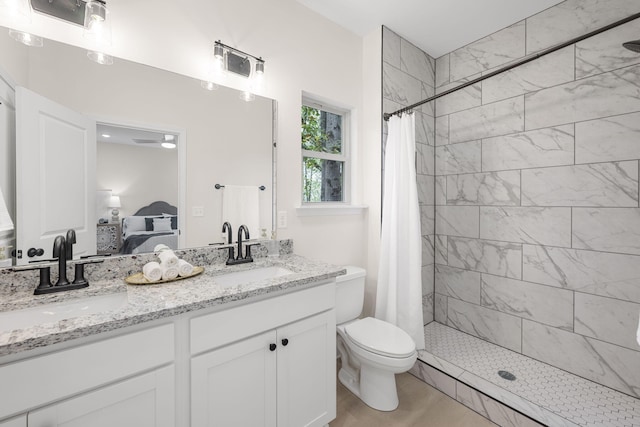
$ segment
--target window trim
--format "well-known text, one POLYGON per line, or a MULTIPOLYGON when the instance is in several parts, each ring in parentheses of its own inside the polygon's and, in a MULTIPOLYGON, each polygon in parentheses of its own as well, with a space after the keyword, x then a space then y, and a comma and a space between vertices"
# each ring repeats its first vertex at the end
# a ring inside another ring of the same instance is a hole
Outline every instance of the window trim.
POLYGON ((335 154, 301 149, 300 165, 301 167, 301 186, 300 199, 302 208, 317 206, 342 206, 351 204, 351 141, 352 137, 351 132, 351 111, 346 108, 342 108, 331 105, 327 105, 320 101, 311 97, 303 96, 300 111, 303 105, 342 116, 342 154, 335 154), (303 160, 306 157, 343 162, 343 201, 328 201, 310 202, 304 201, 304 164, 303 160))

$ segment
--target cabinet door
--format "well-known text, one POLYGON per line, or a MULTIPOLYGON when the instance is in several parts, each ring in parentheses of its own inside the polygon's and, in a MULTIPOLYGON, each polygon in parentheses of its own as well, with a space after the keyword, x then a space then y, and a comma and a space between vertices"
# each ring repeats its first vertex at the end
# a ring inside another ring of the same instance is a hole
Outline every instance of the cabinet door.
POLYGON ((170 366, 117 383, 110 386, 69 399, 29 413, 28 422, 29 427, 136 427, 171 427, 175 425, 174 367, 170 366))
POLYGON ((276 344, 276 331, 271 331, 218 349, 193 358, 191 362, 191 427, 230 426, 272 427, 276 425, 276 351, 270 349, 270 345, 276 344))
POLYGON ((27 427, 27 417, 28 416, 25 415, 7 420, 0 422, 0 427, 27 427))
POLYGON ((277 332, 278 336, 278 427, 322 426, 328 423, 336 417, 336 354, 335 350, 336 330, 334 309, 280 328, 277 332))

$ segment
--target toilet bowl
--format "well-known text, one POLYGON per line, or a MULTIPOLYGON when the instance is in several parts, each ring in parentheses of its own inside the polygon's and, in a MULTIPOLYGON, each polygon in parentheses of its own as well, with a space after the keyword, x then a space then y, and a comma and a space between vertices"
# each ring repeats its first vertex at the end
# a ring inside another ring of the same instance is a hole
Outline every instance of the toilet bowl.
POLYGON ((337 346, 342 365, 338 375, 339 381, 348 389, 370 407, 383 411, 393 411, 399 404, 395 379, 396 374, 408 371, 414 364, 417 358, 417 353, 414 342, 408 334, 396 326, 384 321, 370 317, 357 319, 361 312, 364 298, 364 279, 366 272, 362 269, 355 267, 346 267, 347 275, 337 277, 336 302, 337 332, 337 346))

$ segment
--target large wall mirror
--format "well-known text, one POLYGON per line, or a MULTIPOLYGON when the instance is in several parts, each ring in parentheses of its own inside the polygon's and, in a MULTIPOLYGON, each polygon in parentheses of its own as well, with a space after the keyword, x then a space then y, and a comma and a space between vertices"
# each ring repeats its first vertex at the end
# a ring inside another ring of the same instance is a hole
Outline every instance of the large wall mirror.
POLYGON ((106 253, 120 254, 152 251, 156 244, 172 238, 176 248, 198 247, 223 242, 221 228, 224 221, 232 222, 234 235, 241 222, 251 221, 251 238, 271 238, 275 211, 273 170, 276 101, 258 96, 250 103, 241 98, 241 92, 221 86, 216 90, 207 90, 195 79, 117 58, 112 66, 103 66, 90 61, 83 49, 48 40, 42 48, 27 47, 10 39, 7 29, 0 28, 0 72, 15 88, 15 95, 0 92, 2 113, 0 120, 0 187, 15 224, 15 236, 0 233, 0 246, 12 243, 22 255, 17 264, 51 258, 51 239, 73 227, 78 234, 76 256, 106 253), (135 242, 124 241, 135 233, 140 235, 160 233, 135 242), (231 199, 248 200, 239 208, 231 199))

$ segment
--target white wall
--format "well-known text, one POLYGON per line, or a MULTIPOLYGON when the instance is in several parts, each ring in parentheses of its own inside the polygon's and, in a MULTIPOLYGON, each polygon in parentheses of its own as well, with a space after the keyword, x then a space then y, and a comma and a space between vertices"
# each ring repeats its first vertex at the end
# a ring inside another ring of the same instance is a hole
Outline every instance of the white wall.
POLYGON ((150 148, 121 144, 98 142, 97 147, 97 161, 96 180, 98 189, 112 189, 120 198, 122 207, 119 209, 121 218, 133 214, 139 209, 155 201, 165 201, 174 206, 178 206, 178 155, 177 150, 169 150, 161 148, 150 148))
MULTIPOLYGON (((363 109, 363 44, 362 39, 314 13, 293 0, 251 1, 192 1, 187 8, 184 3, 167 0, 141 0, 136 2, 122 1, 110 2, 113 36, 112 55, 204 79, 213 42, 217 40, 264 58, 266 62, 266 85, 263 94, 278 101, 278 193, 277 198, 278 210, 288 212, 288 227, 278 231, 278 238, 293 238, 296 253, 309 257, 339 264, 367 265, 368 225, 364 216, 311 217, 299 218, 295 216, 295 207, 299 206, 301 198, 300 108, 302 91, 316 94, 353 108, 360 122, 356 132, 361 135, 363 126, 368 120, 363 109)), ((82 29, 48 18, 36 15, 32 21, 32 32, 70 44, 83 45, 82 29)), ((361 176, 356 193, 362 199, 363 182, 379 191, 379 179, 361 176)), ((0 17, 0 25, 10 25, 6 17, 0 17)), ((353 143, 363 146, 363 139, 359 137, 353 143)), ((379 121, 378 111, 371 123, 379 121)), ((357 151, 370 148, 362 146, 357 151)))

